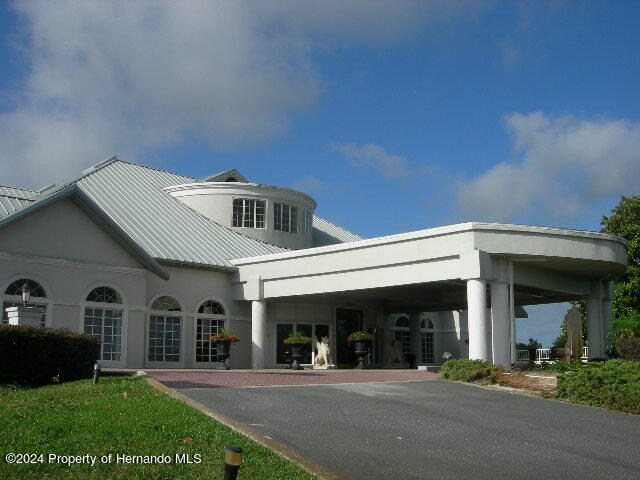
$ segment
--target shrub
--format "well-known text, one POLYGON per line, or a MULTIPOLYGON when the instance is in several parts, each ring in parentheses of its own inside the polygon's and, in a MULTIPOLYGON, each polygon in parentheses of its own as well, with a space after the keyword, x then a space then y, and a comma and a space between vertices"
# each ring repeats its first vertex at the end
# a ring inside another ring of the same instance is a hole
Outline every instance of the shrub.
POLYGON ((498 380, 498 376, 502 371, 502 367, 480 360, 458 359, 450 359, 445 362, 440 370, 440 374, 442 378, 467 382, 477 382, 496 383, 498 380))
POLYGON ((533 370, 537 370, 555 372, 560 372, 575 371, 580 369, 584 367, 584 363, 578 360, 574 360, 570 363, 563 361, 557 361, 553 363, 547 362, 543 362, 538 366, 531 367, 533 370))
POLYGON ((622 359, 627 360, 640 361, 640 338, 633 330, 628 329, 620 331, 615 337, 614 342, 616 351, 622 359))
POLYGON ((589 363, 578 371, 559 374, 558 379, 556 397, 576 403, 602 407, 607 409, 630 413, 640 414, 640 363, 617 359, 601 363, 597 362, 589 363))
POLYGON ((0 325, 0 383, 16 383, 30 385, 40 385, 51 383, 52 379, 60 373, 59 381, 68 381, 91 377, 94 363, 99 359, 100 347, 100 341, 88 335, 74 333, 68 330, 37 327, 6 325, 0 325))

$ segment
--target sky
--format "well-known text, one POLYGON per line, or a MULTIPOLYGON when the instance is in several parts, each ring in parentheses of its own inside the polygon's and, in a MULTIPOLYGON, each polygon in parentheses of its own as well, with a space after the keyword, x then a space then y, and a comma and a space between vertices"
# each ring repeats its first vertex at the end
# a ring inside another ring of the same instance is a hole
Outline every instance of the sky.
MULTIPOLYGON (((39 188, 72 176, 114 154, 123 160, 197 177, 235 167, 251 181, 300 189, 318 200, 318 214, 363 236, 372 237, 466 221, 494 221, 598 230, 601 217, 624 195, 637 194, 640 186, 639 44, 640 2, 628 1, 340 0, 250 1, 24 1, 0 3, 0 184, 39 188)), ((528 308, 530 318, 518 321, 518 340, 536 337, 548 346, 554 339, 567 304, 528 308)))

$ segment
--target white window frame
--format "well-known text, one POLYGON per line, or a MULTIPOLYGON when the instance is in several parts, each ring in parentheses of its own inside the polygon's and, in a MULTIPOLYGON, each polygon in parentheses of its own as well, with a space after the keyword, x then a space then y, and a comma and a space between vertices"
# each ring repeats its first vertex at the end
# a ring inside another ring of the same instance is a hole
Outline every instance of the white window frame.
MULTIPOLYGON (((197 357, 196 350, 198 346, 197 331, 199 319, 204 320, 208 320, 223 321, 222 326, 218 326, 217 328, 230 328, 229 323, 230 313, 227 305, 219 299, 214 297, 206 297, 197 302, 195 310, 193 314, 193 333, 192 362, 193 368, 220 368, 224 365, 221 361, 209 362, 201 362, 197 361, 197 357), (199 313, 198 311, 202 304, 208 301, 212 301, 220 304, 224 310, 225 314, 219 314, 199 313)), ((210 348, 215 348, 212 344, 210 348)), ((233 356, 233 351, 231 353, 233 356)))
POLYGON ((182 302, 172 294, 163 292, 154 295, 148 303, 149 306, 145 316, 145 331, 144 354, 144 365, 151 368, 184 368, 185 364, 185 349, 186 345, 185 334, 185 314, 182 302), (151 316, 162 317, 166 320, 168 318, 178 318, 180 322, 180 336, 179 357, 178 361, 165 361, 163 353, 163 360, 150 360, 149 356, 151 316), (176 301, 181 311, 154 310, 150 308, 158 299, 165 296, 170 297, 176 301))
POLYGON ((231 223, 234 228, 243 228, 266 229, 267 219, 267 201, 253 198, 246 198, 232 198, 232 219, 231 223), (251 225, 245 225, 245 218, 248 202, 253 202, 252 223, 251 225), (241 211, 239 216, 240 224, 236 224, 236 216, 235 214, 236 202, 241 202, 240 207, 241 211), (258 226, 258 208, 259 204, 262 204, 262 217, 261 226, 258 226))
MULTIPOLYGON (((108 282, 97 282, 85 291, 80 302, 79 323, 79 332, 84 334, 84 321, 86 308, 95 308, 107 310, 117 310, 122 311, 121 334, 120 343, 121 349, 119 361, 99 360, 99 362, 103 367, 112 368, 124 368, 127 364, 127 355, 128 351, 127 344, 128 337, 127 333, 128 329, 128 319, 129 305, 128 300, 121 289, 114 285, 108 282), (86 300, 89 293, 97 287, 108 287, 114 289, 120 297, 122 303, 106 303, 90 302, 86 300)), ((102 357, 102 350, 100 354, 102 357)))
POLYGON ((302 230, 304 235, 307 236, 311 236, 312 234, 312 230, 313 220, 312 213, 306 210, 303 213, 302 218, 303 226, 302 230))
POLYGON ((298 207, 289 204, 278 202, 274 202, 274 230, 287 233, 298 234, 298 207), (279 217, 280 225, 275 222, 279 217), (285 218, 285 212, 286 214, 286 222, 284 222, 285 218))

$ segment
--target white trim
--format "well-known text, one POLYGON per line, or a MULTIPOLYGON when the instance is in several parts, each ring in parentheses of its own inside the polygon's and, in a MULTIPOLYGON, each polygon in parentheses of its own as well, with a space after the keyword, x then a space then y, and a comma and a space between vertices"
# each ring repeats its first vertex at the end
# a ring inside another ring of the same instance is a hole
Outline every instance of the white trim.
POLYGON ((230 311, 226 303, 219 298, 209 295, 196 302, 195 310, 194 308, 193 313, 194 318, 199 317, 203 317, 218 318, 222 317, 231 319, 231 317, 229 313, 230 311), (223 314, 214 314, 198 313, 198 310, 202 304, 210 300, 219 303, 223 308, 226 312, 223 314))
POLYGON ((545 227, 495 223, 468 222, 458 224, 368 239, 360 240, 339 244, 280 253, 234 259, 229 259, 230 263, 236 266, 269 262, 279 260, 319 255, 341 251, 355 250, 373 246, 397 243, 424 238, 440 236, 477 230, 489 231, 493 230, 526 233, 542 233, 548 235, 589 238, 613 241, 626 246, 628 242, 620 237, 596 232, 545 227))
POLYGON ((183 302, 179 300, 176 296, 166 292, 162 291, 151 296, 148 302, 146 307, 147 313, 158 315, 163 315, 169 313, 173 316, 184 316, 188 315, 184 306, 183 302), (180 308, 180 311, 152 310, 151 307, 155 301, 159 298, 164 296, 169 297, 175 300, 178 304, 180 308))
POLYGON ((0 260, 14 261, 64 267, 71 268, 75 268, 107 272, 120 273, 134 275, 146 275, 147 270, 142 268, 91 263, 75 261, 66 259, 58 258, 37 256, 21 254, 15 254, 7 252, 0 252, 0 260))

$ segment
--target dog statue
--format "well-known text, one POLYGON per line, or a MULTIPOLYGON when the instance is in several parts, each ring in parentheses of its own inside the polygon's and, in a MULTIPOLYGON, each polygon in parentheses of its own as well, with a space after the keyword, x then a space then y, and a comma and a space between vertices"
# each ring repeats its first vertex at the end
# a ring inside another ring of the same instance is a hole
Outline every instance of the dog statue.
POLYGON ((331 355, 331 349, 329 343, 329 337, 323 336, 320 342, 316 342, 316 347, 317 351, 314 362, 316 366, 323 366, 330 367, 334 366, 331 355))
POLYGON ((389 363, 394 364, 401 364, 405 362, 403 353, 402 352, 402 343, 398 340, 393 339, 390 343, 389 348, 390 346, 389 353, 389 363))

